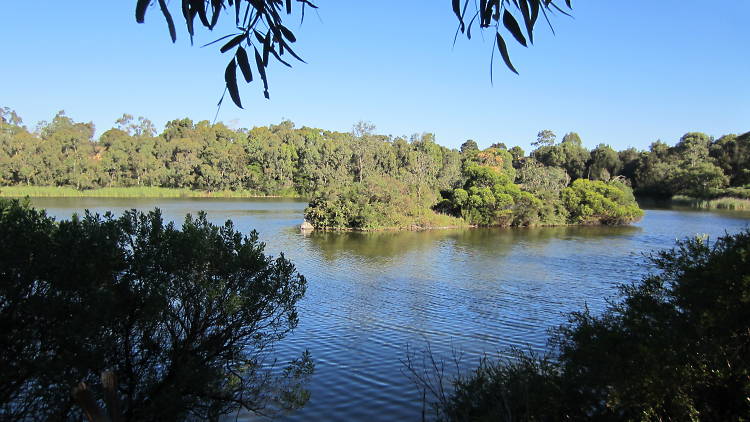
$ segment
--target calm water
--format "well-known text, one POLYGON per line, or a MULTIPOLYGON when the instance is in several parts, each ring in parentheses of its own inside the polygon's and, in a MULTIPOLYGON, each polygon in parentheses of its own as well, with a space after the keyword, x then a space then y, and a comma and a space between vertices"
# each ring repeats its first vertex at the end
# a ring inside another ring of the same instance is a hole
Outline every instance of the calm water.
POLYGON ((436 355, 450 359, 453 349, 463 353, 463 365, 472 367, 483 353, 495 354, 509 345, 543 347, 550 326, 564 322, 564 313, 588 306, 595 311, 603 308, 606 298, 615 295, 617 284, 637 280, 649 270, 642 254, 673 246, 675 240, 701 233, 712 236, 739 231, 750 222, 748 213, 720 213, 650 209, 640 223, 627 227, 593 227, 522 229, 476 229, 472 230, 362 234, 358 233, 318 233, 303 235, 294 227, 301 222, 305 202, 286 200, 203 200, 37 199, 33 203, 61 219, 87 208, 99 212, 110 210, 117 214, 130 207, 145 210, 160 207, 165 217, 180 222, 186 214, 206 210, 210 219, 219 223, 231 218, 241 231, 258 230, 270 254, 284 253, 308 279, 307 295, 299 305, 300 323, 298 329, 277 348, 280 357, 294 357, 306 348, 310 350, 317 366, 311 385, 312 397, 307 406, 284 420, 354 420, 387 421, 420 418, 421 398, 402 370, 407 347, 422 351, 428 343, 436 355))

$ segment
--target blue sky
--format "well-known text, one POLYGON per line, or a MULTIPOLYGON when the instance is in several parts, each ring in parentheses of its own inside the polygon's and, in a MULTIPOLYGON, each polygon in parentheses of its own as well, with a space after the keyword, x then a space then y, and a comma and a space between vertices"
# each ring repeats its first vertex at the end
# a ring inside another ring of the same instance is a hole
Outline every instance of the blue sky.
MULTIPOLYGON (((567 131, 577 131, 589 148, 603 141, 619 149, 631 146, 645 148, 657 138, 673 144, 686 131, 702 131, 714 136, 750 131, 750 34, 746 25, 750 2, 742 0, 716 2, 684 0, 636 1, 574 1, 573 19, 558 15, 553 21, 557 35, 538 23, 534 46, 526 49, 509 41, 511 57, 520 75, 511 74, 495 56, 494 84, 490 83, 491 32, 452 44, 456 24, 449 1, 318 1, 319 12, 307 13, 304 24, 289 22, 298 37, 297 50, 309 63, 296 63, 292 69, 274 65, 269 74, 271 101, 265 100, 257 83, 242 87, 244 111, 233 106, 227 97, 218 119, 234 127, 254 127, 289 119, 300 125, 347 131, 358 119, 375 123, 378 132, 395 136, 432 131, 442 145, 457 147, 466 139, 475 139, 482 148, 499 141, 527 148, 540 129, 552 129, 561 138, 567 131)), ((212 33, 200 31, 193 47, 178 19, 178 42, 172 45, 159 10, 150 9, 144 25, 134 23, 134 1, 47 1, 3 4, 0 105, 15 108, 31 128, 40 120, 50 120, 60 108, 76 120, 93 121, 101 134, 124 112, 148 117, 161 128, 166 121, 187 116, 195 120, 212 120, 223 88, 223 71, 230 57, 219 53, 218 46, 198 47, 231 30, 227 25, 212 33)))

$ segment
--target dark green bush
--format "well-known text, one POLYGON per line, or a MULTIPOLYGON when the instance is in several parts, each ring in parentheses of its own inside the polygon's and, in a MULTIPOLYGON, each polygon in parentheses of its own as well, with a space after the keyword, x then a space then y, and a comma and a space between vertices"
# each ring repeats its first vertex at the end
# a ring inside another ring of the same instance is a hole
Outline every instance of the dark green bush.
POLYGON ((275 259, 266 256, 255 232, 243 237, 229 222, 219 227, 208 222, 203 212, 196 218, 187 217, 181 229, 163 221, 158 210, 145 214, 131 210, 119 218, 88 214, 58 223, 41 212, 17 201, 1 200, 0 209, 0 420, 82 420, 81 410, 72 402, 71 389, 83 381, 100 398, 99 374, 112 370, 118 379, 117 393, 123 421, 217 420, 218 416, 242 407, 250 410, 275 409, 302 403, 306 396, 299 383, 313 368, 306 352, 280 377, 274 376, 267 364, 269 348, 297 326, 296 304, 305 292, 305 280, 283 256, 275 259))

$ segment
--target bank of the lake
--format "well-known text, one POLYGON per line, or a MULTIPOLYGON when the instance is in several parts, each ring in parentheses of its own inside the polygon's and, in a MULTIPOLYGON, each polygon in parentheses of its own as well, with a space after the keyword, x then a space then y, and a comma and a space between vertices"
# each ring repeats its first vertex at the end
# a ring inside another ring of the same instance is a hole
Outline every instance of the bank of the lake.
MULTIPOLYGON (((474 368, 485 353, 493 355, 508 346, 530 347, 539 351, 548 337, 548 328, 565 321, 565 313, 587 307, 597 313, 606 305, 606 298, 617 294, 617 285, 639 280, 649 269, 642 255, 673 246, 674 240, 705 233, 711 238, 741 230, 750 222, 750 212, 657 208, 642 204, 646 211, 643 219, 629 226, 572 226, 541 228, 467 229, 363 233, 359 232, 302 232, 298 229, 307 201, 289 199, 192 198, 138 199, 106 198, 32 198, 32 203, 58 218, 67 218, 86 209, 101 213, 108 211, 119 214, 128 209, 150 210, 158 206, 166 219, 180 223, 186 214, 205 210, 213 223, 221 223, 230 218, 242 233, 256 229, 269 254, 284 254, 308 280, 308 290, 298 309, 300 321, 298 329, 277 348, 279 360, 297 357, 302 350, 309 349, 317 365, 310 387, 313 396, 305 408, 280 419, 287 421, 321 420, 338 421, 361 420, 383 421, 420 419, 422 397, 403 372, 407 346, 418 351, 429 345, 437 356, 450 359, 454 350, 461 352, 463 368, 474 368)), ((257 420, 244 414, 240 421, 257 420)))
POLYGON ((44 197, 53 198, 295 198, 299 195, 292 193, 280 193, 276 195, 270 195, 255 191, 247 190, 226 190, 210 191, 176 188, 152 187, 109 187, 81 190, 66 186, 21 186, 0 186, 0 197, 27 197, 36 198, 44 197))
POLYGON ((677 195, 671 198, 672 205, 687 206, 699 209, 716 209, 739 210, 750 210, 750 199, 731 197, 722 197, 710 199, 705 199, 679 195, 677 195))
POLYGON ((665 208, 685 210, 722 211, 722 210, 735 211, 750 211, 750 199, 729 196, 713 198, 699 198, 682 195, 676 195, 670 198, 658 198, 642 196, 636 198, 640 207, 645 208, 665 208))

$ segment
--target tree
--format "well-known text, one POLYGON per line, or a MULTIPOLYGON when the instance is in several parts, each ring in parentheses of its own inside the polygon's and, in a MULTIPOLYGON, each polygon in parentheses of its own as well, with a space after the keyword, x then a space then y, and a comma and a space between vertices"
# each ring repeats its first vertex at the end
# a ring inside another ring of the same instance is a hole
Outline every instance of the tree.
POLYGON ((750 182, 747 171, 750 160, 750 133, 739 136, 732 134, 723 136, 716 140, 710 147, 710 155, 731 179, 732 186, 740 186, 750 182))
POLYGON ((537 140, 531 143, 532 146, 540 147, 547 146, 553 146, 555 143, 556 136, 553 131, 549 130, 541 130, 537 135, 537 140))
POLYGON ((509 149, 509 151, 513 159, 513 166, 518 169, 521 165, 521 161, 523 160, 525 154, 524 150, 520 147, 519 146, 515 146, 509 149))
POLYGON ((96 176, 92 170, 93 167, 88 159, 93 153, 93 145, 91 141, 95 130, 93 123, 76 123, 61 110, 57 114, 50 123, 42 127, 41 138, 52 145, 60 151, 60 162, 52 169, 58 172, 58 179, 79 189, 93 187, 96 176))
POLYGON ((209 223, 203 213, 194 218, 187 216, 181 229, 164 221, 158 210, 145 214, 131 210, 119 218, 89 214, 58 223, 40 211, 18 201, 1 200, 0 205, 0 339, 0 379, 0 416, 9 421, 44 420, 82 420, 81 410, 72 402, 71 389, 83 381, 97 397, 102 397, 99 376, 105 370, 113 371, 118 380, 116 394, 122 421, 216 420, 220 416, 240 408, 263 413, 298 405, 307 398, 300 382, 313 370, 306 352, 281 374, 274 375, 268 358, 270 347, 297 326, 296 305, 305 292, 306 281, 283 255, 275 259, 265 255, 256 231, 244 236, 235 230, 230 220, 220 227, 209 223))
POLYGON ((703 133, 695 132, 691 132, 684 135, 675 146, 675 152, 679 153, 688 166, 693 167, 699 163, 706 162, 709 158, 709 148, 713 140, 711 137, 703 133))
POLYGON ((470 139, 461 144, 460 148, 460 152, 463 154, 479 151, 479 148, 477 144, 474 140, 470 139))
POLYGON ((621 175, 625 177, 632 182, 635 178, 636 170, 638 166, 639 161, 643 153, 632 147, 619 152, 618 153, 619 160, 622 164, 622 169, 620 172, 621 175))
POLYGON ((536 150, 532 151, 531 156, 546 166, 561 167, 565 169, 573 180, 580 178, 585 176, 586 164, 589 159, 589 152, 581 145, 580 138, 577 134, 573 133, 566 134, 566 141, 554 146, 554 134, 550 131, 541 131, 538 136, 538 141, 533 144, 539 146, 536 150))
POLYGON ((721 168, 709 162, 702 162, 690 167, 684 166, 677 169, 669 180, 671 181, 673 192, 696 197, 712 196, 712 192, 725 187, 728 183, 728 178, 724 173, 721 168))
POLYGON ((20 116, 18 116, 16 112, 8 107, 2 107, 0 110, 0 124, 19 127, 22 125, 23 121, 20 116))
POLYGON ((592 180, 601 180, 606 181, 618 174, 622 168, 622 163, 618 154, 618 153, 609 146, 605 144, 599 144, 590 154, 590 158, 587 164, 588 170, 588 178, 592 180))
MULTIPOLYGON (((297 37, 284 24, 284 14, 289 15, 298 7, 303 21, 306 7, 317 8, 310 0, 217 0, 205 1, 181 0, 181 10, 192 44, 196 17, 204 28, 211 30, 216 28, 224 10, 234 17, 234 25, 238 31, 220 37, 210 44, 225 41, 220 49, 221 53, 232 51, 233 55, 224 72, 226 89, 235 105, 242 108, 237 79, 237 67, 248 84, 253 81, 253 67, 247 51, 252 51, 254 64, 264 86, 264 97, 269 98, 267 70, 271 56, 280 63, 292 67, 283 57, 286 52, 296 60, 304 62, 292 47, 297 37)), ((560 6, 553 0, 530 0, 520 1, 500 0, 482 1, 479 6, 468 0, 452 0, 452 9, 458 21, 457 37, 459 31, 470 39, 472 27, 476 25, 482 30, 489 29, 494 31, 493 42, 506 66, 514 73, 518 73, 510 59, 502 28, 520 44, 525 47, 533 43, 533 30, 541 13, 552 29, 549 15, 556 12, 568 14, 562 7, 571 8, 571 0, 565 0, 565 6, 560 6), (525 31, 521 29, 519 21, 523 24, 525 31)), ((171 39, 174 43, 177 38, 176 28, 166 0, 136 0, 135 18, 138 23, 143 23, 150 3, 157 3, 167 23, 171 39)), ((223 94, 219 104, 223 101, 223 94)))
POLYGON ((152 122, 148 119, 140 115, 135 122, 132 115, 126 113, 116 121, 119 129, 133 136, 142 137, 140 136, 149 137, 156 135, 156 130, 152 122))
POLYGON ((358 121, 352 128, 352 160, 355 171, 354 172, 357 176, 357 181, 362 182, 364 178, 374 170, 373 144, 373 138, 375 127, 371 122, 358 121))
POLYGON ((548 167, 531 158, 525 161, 517 173, 517 180, 523 189, 532 193, 544 199, 557 200, 561 191, 568 186, 570 179, 568 175, 562 168, 556 167, 548 167))
POLYGON ((580 146, 582 145, 582 141, 579 135, 575 132, 570 132, 563 136, 562 144, 563 143, 571 143, 580 146))

